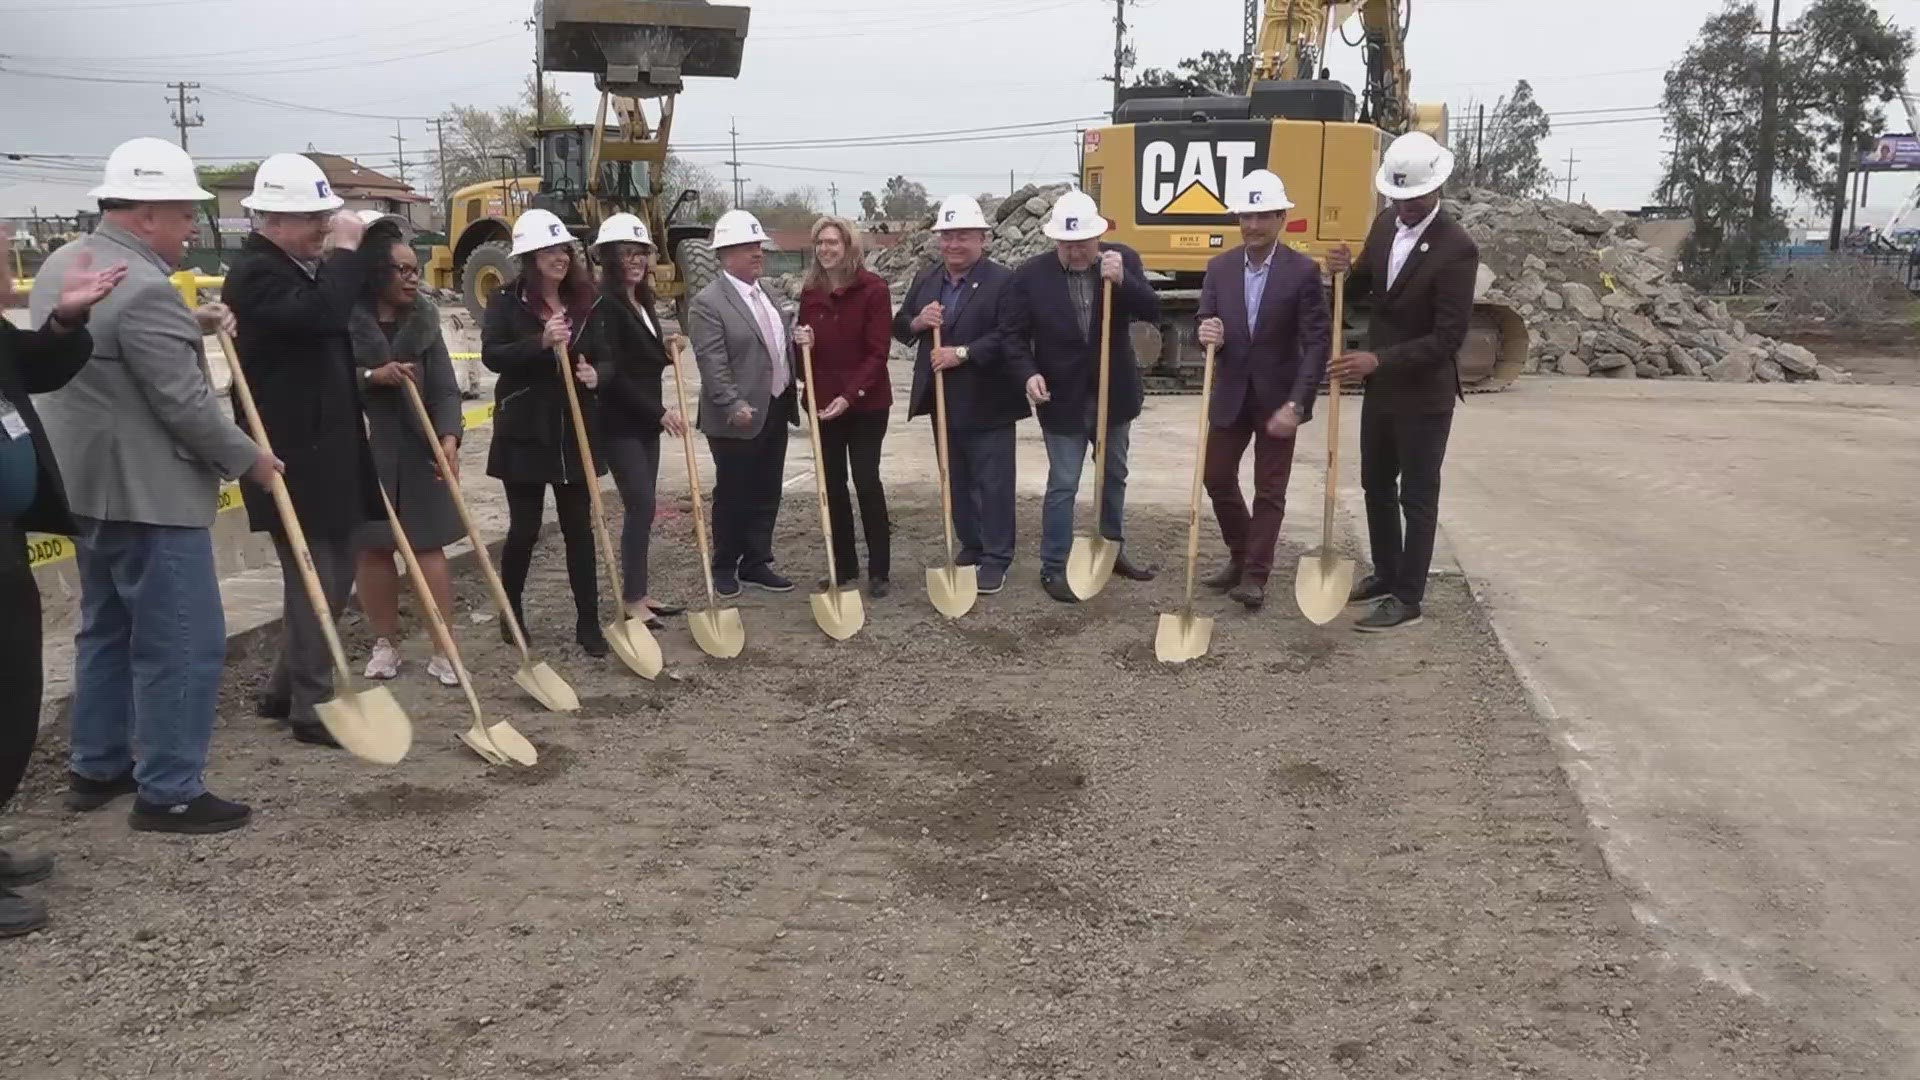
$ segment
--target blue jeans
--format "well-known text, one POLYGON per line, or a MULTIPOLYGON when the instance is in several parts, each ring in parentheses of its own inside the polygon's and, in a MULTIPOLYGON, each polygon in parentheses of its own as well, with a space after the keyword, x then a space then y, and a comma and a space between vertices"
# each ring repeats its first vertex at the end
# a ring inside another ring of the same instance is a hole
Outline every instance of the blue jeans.
POLYGON ((1011 422, 982 429, 949 431, 949 469, 958 557, 964 565, 970 561, 983 568, 992 567, 1005 571, 1013 561, 1016 535, 1015 469, 1016 439, 1015 425, 1011 422))
POLYGON ((203 780, 226 650, 225 623, 209 530, 82 519, 76 545, 82 596, 81 628, 76 636, 75 688, 71 708, 70 769, 97 781, 111 781, 132 771, 143 800, 165 806, 192 800, 205 792, 203 780))
MULTIPOLYGON (((1092 440, 1093 424, 1083 426, 1042 424, 1042 436, 1050 464, 1043 506, 1041 553, 1042 574, 1062 572, 1073 543, 1076 494, 1092 440)), ((1118 542, 1123 540, 1122 521, 1127 474, 1130 422, 1110 424, 1107 434, 1105 479, 1099 526, 1101 537, 1118 542)))

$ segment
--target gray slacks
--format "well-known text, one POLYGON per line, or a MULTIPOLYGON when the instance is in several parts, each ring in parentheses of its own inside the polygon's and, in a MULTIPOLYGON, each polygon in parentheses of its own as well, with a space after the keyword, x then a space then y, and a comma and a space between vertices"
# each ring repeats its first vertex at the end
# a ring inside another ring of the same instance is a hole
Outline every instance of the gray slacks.
POLYGON ((643 435, 619 434, 606 439, 603 452, 623 502, 624 516, 620 555, 624 601, 631 604, 649 595, 648 556, 656 506, 656 493, 660 456, 661 432, 643 435))
MULTIPOLYGON (((268 687, 269 696, 290 701, 289 723, 298 725, 320 723, 313 706, 331 698, 334 692, 333 664, 322 629, 311 607, 294 552, 284 538, 276 535, 273 542, 283 571, 283 644, 268 687)), ((352 538, 308 538, 308 544, 328 604, 337 620, 350 596, 355 577, 356 546, 352 538)))

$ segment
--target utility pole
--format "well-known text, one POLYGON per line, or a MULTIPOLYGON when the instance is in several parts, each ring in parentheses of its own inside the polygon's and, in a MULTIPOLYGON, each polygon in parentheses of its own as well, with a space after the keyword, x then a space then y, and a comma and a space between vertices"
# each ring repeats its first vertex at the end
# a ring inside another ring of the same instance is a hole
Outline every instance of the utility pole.
POLYGON ((199 105, 200 99, 196 96, 189 96, 187 92, 202 87, 198 82, 174 82, 166 84, 175 96, 169 99, 175 106, 173 124, 178 129, 180 146, 185 151, 188 147, 188 129, 205 125, 204 117, 197 112, 189 113, 189 105, 199 105))
POLYGON ((1770 28, 1764 32, 1769 38, 1766 58, 1762 73, 1762 93, 1759 138, 1756 159, 1756 181, 1751 212, 1753 224, 1756 228, 1773 216, 1773 188, 1776 163, 1779 85, 1780 81, 1779 58, 1781 38, 1785 32, 1780 27, 1781 0, 1772 0, 1770 28))
POLYGON ((1129 0, 1116 0, 1114 68, 1112 78, 1114 90, 1113 107, 1116 113, 1120 105, 1126 52, 1125 36, 1127 28, 1124 10, 1129 0))
POLYGON ((1842 247, 1846 211, 1851 200, 1848 188, 1858 152, 1855 131, 1862 106, 1861 102, 1851 101, 1842 114, 1841 137, 1833 193, 1829 237, 1829 251, 1839 251, 1842 247))
POLYGON ((829 189, 833 216, 839 216, 838 203, 838 189, 837 182, 830 182, 829 189))
POLYGON ((1015 170, 1009 169, 1009 199, 1015 194, 1015 170))
POLYGON ((432 121, 436 133, 437 153, 439 168, 439 195, 444 200, 449 198, 447 166, 444 133, 445 116, 437 116, 432 121))
POLYGON ((741 163, 738 159, 738 140, 737 121, 730 119, 730 133, 732 149, 732 159, 722 163, 732 167, 732 183, 734 190, 733 209, 739 209, 743 201, 743 179, 740 175, 739 170, 741 163))
POLYGON ((396 170, 398 174, 398 178, 403 185, 408 183, 407 164, 404 154, 404 145, 406 140, 402 131, 402 121, 396 120, 396 134, 392 137, 397 146, 396 161, 396 170))
POLYGON ((1566 201, 1572 203, 1574 173, 1573 168, 1577 161, 1570 148, 1568 155, 1567 164, 1566 192, 1567 190, 1566 201))
POLYGON ((1486 184, 1486 177, 1481 174, 1484 158, 1485 107, 1482 103, 1477 108, 1476 130, 1473 172, 1478 183, 1486 184))

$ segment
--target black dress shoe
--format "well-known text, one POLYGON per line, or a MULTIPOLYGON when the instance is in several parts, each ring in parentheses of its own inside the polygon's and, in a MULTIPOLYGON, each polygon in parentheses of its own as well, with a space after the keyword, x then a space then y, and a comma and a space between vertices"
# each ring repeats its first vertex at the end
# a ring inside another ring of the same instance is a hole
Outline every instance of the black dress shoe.
POLYGON ((1266 598, 1266 590, 1263 584, 1249 582, 1235 586, 1228 594, 1229 599, 1238 602, 1251 611, 1257 611, 1264 605, 1266 598))
POLYGON ((146 831, 201 835, 229 831, 243 827, 251 818, 251 809, 246 805, 221 799, 208 792, 188 802, 171 805, 154 804, 137 798, 129 818, 130 827, 137 831, 146 831))
POLYGON ((44 880, 52 874, 55 861, 53 856, 45 854, 31 855, 16 855, 0 850, 0 890, 22 887, 44 880))
POLYGON ((591 657, 602 658, 608 655, 611 650, 610 645, 599 627, 591 624, 577 626, 576 639, 581 648, 591 657))
POLYGON ((783 593, 793 591, 794 585, 792 581, 776 573, 768 566, 761 566, 750 570, 742 571, 739 575, 739 581, 744 584, 751 585, 770 592, 783 593))
POLYGON ((995 595, 1003 590, 1006 577, 1006 568, 998 566, 980 566, 977 571, 978 594, 983 595, 995 595))
POLYGON ((340 748, 340 744, 324 724, 316 720, 289 722, 287 726, 290 734, 296 741, 306 744, 330 748, 340 748))
MULTIPOLYGON (((845 590, 853 587, 859 579, 859 573, 849 573, 837 574, 837 584, 840 589, 845 590)), ((816 579, 816 592, 826 592, 830 586, 829 579, 824 575, 816 579)))
POLYGON ((873 599, 885 598, 890 592, 890 579, 887 575, 870 576, 868 583, 868 593, 873 599))
POLYGON ((738 597, 742 591, 737 575, 733 573, 716 571, 713 576, 713 586, 716 597, 723 599, 732 599, 738 597))
POLYGON ((47 910, 43 902, 16 894, 4 888, 0 888, 0 938, 19 936, 44 928, 48 920, 47 910))
POLYGON ((291 704, 289 697, 266 693, 260 693, 255 700, 255 709, 257 717, 274 720, 285 720, 290 716, 291 704))
POLYGON ((69 787, 66 803, 68 809, 78 812, 92 811, 106 805, 122 795, 135 794, 139 787, 130 770, 120 777, 107 781, 98 781, 70 771, 68 775, 69 787))
POLYGON ((1128 559, 1126 555, 1122 554, 1116 560, 1114 567, 1114 574, 1130 580, 1143 582, 1155 580, 1158 572, 1150 567, 1144 568, 1135 565, 1128 559))
POLYGON ((1355 631, 1377 633, 1413 626, 1424 620, 1419 606, 1407 604, 1395 597, 1389 596, 1378 602, 1374 609, 1355 624, 1355 631))
POLYGON ((1056 601, 1064 603, 1078 603, 1079 599, 1074 593, 1066 581, 1063 573, 1043 573, 1041 577, 1042 588, 1048 596, 1056 601))
POLYGON ((1243 571, 1239 564, 1230 563, 1201 581, 1202 586, 1217 592, 1225 592, 1231 590, 1240 583, 1243 571))
POLYGON ((1392 594, 1389 585, 1377 576, 1369 574, 1354 585, 1348 600, 1348 606, 1374 603, 1392 594))

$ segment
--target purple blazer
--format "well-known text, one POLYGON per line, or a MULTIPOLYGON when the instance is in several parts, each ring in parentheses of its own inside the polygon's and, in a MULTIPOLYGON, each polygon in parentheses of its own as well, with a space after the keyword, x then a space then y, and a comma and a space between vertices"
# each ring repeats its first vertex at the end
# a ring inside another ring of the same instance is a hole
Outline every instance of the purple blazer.
POLYGON ((1290 401, 1298 405, 1302 423, 1309 421, 1326 367, 1331 339, 1329 301, 1316 262, 1282 244, 1275 249, 1260 306, 1258 325, 1249 332, 1245 291, 1246 248, 1235 248, 1208 262, 1197 318, 1221 317, 1225 326, 1225 342, 1216 352, 1214 386, 1209 405, 1210 423, 1219 428, 1239 421, 1251 396, 1260 424, 1290 401))

